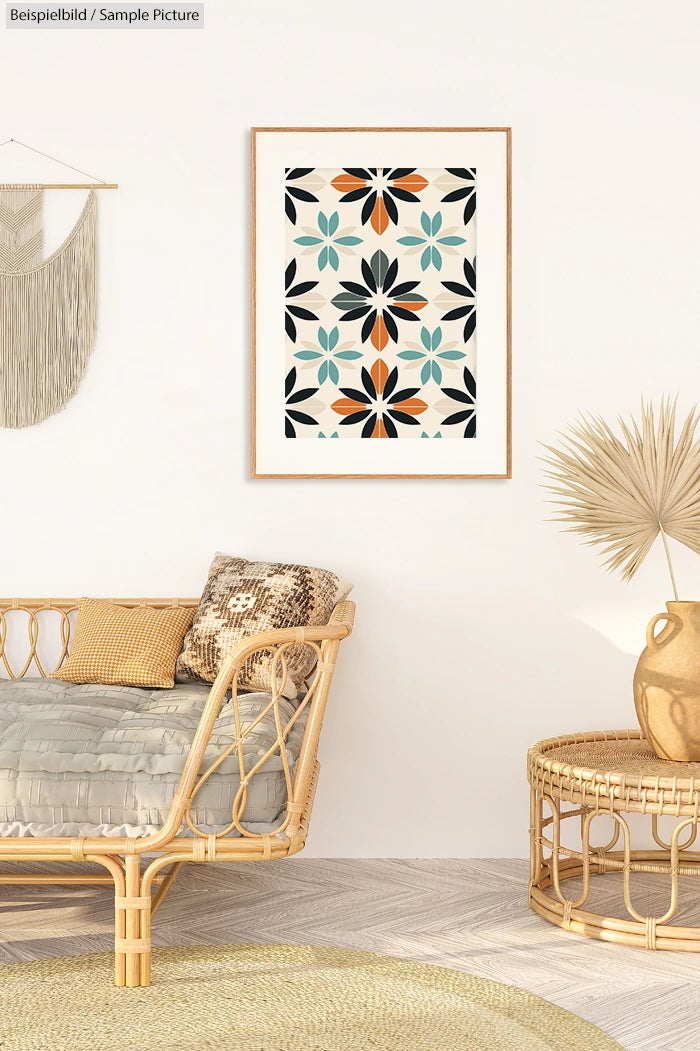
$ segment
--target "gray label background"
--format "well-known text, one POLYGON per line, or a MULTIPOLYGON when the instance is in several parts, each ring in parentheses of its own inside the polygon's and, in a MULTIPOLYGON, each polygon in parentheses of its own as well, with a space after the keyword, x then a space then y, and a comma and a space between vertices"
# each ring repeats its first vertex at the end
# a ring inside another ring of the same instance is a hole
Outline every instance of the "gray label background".
POLYGON ((5 4, 6 16, 5 25, 7 29, 99 29, 103 30, 126 29, 186 29, 201 28, 204 24, 204 3, 89 3, 7 3, 5 4), (35 20, 12 20, 11 15, 12 10, 23 12, 81 12, 81 18, 47 19, 39 22, 35 20), (148 20, 141 19, 113 21, 100 19, 100 14, 102 10, 110 12, 122 12, 133 15, 139 12, 148 12, 148 20), (198 20, 182 20, 169 21, 153 17, 157 11, 198 12, 198 20))

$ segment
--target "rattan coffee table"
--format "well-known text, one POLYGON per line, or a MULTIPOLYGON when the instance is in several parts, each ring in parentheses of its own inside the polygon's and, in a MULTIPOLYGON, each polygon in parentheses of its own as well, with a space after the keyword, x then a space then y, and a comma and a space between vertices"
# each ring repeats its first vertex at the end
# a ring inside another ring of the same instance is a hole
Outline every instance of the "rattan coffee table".
POLYGON ((676 926, 670 923, 679 906, 679 876, 700 876, 700 852, 690 850, 697 836, 700 807, 700 763, 678 763, 657 758, 638 730, 589 732, 538 741, 528 752, 528 778, 531 788, 529 904, 539 915, 567 930, 597 938, 650 949, 700 952, 700 927, 676 926), (626 918, 614 918, 585 910, 592 875, 621 872, 626 918), (659 916, 644 915, 635 908, 633 873, 656 873, 668 890, 668 909, 659 916), (633 834, 625 814, 650 815, 652 836, 659 849, 633 849, 633 834), (614 821, 612 838, 603 846, 592 845, 596 818, 614 821), (575 900, 567 896, 564 880, 581 877, 580 893, 575 900), (667 842, 659 831, 659 819, 662 815, 675 819, 667 842), (564 821, 573 818, 563 831, 564 821))

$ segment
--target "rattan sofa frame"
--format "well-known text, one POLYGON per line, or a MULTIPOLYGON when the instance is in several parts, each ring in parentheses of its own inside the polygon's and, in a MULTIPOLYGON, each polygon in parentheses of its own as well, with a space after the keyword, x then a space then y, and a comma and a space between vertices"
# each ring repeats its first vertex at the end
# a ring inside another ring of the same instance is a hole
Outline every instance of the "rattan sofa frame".
MULTIPOLYGON (((115 889, 115 985, 130 987, 151 985, 151 922, 184 863, 267 860, 297 854, 305 845, 320 766, 317 755, 320 733, 340 641, 352 632, 355 609, 354 602, 339 602, 326 626, 295 627, 261 633, 242 642, 225 658, 209 693, 166 820, 156 834, 140 837, 44 837, 0 838, 0 860, 56 863, 89 862, 108 871, 104 874, 1 874, 0 884, 107 884, 115 889), (240 823, 246 806, 247 785, 258 769, 273 755, 281 757, 288 799, 281 821, 273 833, 252 833, 240 823), (238 758, 240 786, 233 805, 231 824, 214 834, 204 833, 193 821, 189 810, 201 786, 230 754, 238 758), (272 653, 269 706, 251 725, 241 725, 236 694, 239 673, 249 656, 261 649, 272 653), (310 646, 318 659, 306 693, 292 717, 285 723, 279 707, 280 687, 286 672, 286 655, 290 647, 310 646), (236 738, 207 769, 202 769, 204 756, 216 719, 230 689, 236 738), (246 768, 242 747, 246 737, 268 712, 273 712, 277 733, 276 743, 251 767, 246 768), (309 712, 295 771, 290 770, 285 743, 294 724, 305 709, 309 712)), ((58 622, 60 657, 50 671, 60 668, 69 652, 78 599, 0 599, 0 676, 19 679, 33 672, 44 678, 48 674, 38 648, 50 621, 58 622), (8 624, 14 616, 26 619, 28 638, 27 658, 19 667, 8 652, 8 624)), ((172 606, 197 607, 197 599, 111 599, 126 607, 146 606, 158 609, 172 606)))

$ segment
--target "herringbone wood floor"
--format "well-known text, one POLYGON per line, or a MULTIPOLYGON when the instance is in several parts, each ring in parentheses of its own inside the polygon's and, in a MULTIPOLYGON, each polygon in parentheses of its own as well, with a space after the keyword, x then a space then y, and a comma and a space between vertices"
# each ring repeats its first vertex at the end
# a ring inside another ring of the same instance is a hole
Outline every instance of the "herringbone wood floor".
MULTIPOLYGON (((564 933, 537 917, 526 905, 527 864, 519 860, 408 860, 374 859, 326 860, 296 858, 259 864, 189 866, 184 869, 154 923, 154 945, 266 942, 309 943, 378 951, 463 970, 527 989, 592 1021, 616 1038, 629 1051, 700 1051, 700 955, 649 952, 593 941, 564 933)), ((113 912, 110 893, 98 887, 0 887, 0 963, 101 950, 111 948, 113 912)), ((648 878, 639 877, 637 902, 665 911, 648 878)), ((613 893, 614 876, 594 883, 601 912, 613 893)))

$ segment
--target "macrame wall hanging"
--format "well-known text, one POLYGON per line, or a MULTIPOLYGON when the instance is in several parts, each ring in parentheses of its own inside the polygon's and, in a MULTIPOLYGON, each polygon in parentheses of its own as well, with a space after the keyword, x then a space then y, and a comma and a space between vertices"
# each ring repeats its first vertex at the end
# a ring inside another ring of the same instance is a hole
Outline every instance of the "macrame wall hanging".
MULTIPOLYGON (((90 183, 19 184, 0 183, 0 427, 20 428, 37 424, 61 409, 77 390, 95 342, 97 310, 97 189, 118 187, 96 179, 90 183), (44 190, 89 190, 84 207, 72 230, 56 250, 44 258, 43 201, 44 190)), ((13 143, 45 157, 49 155, 11 139, 0 146, 13 143)))

